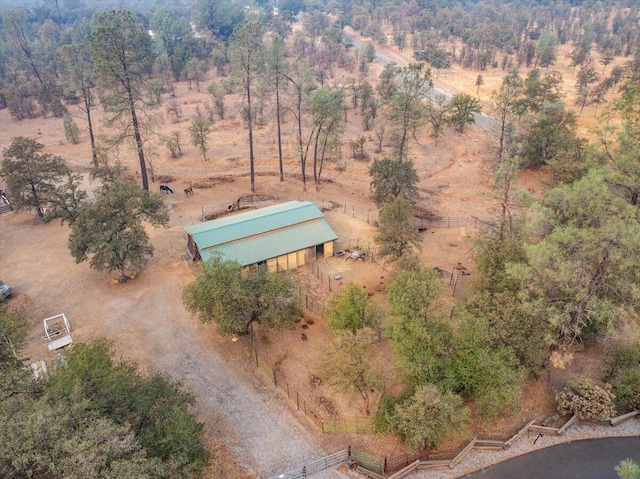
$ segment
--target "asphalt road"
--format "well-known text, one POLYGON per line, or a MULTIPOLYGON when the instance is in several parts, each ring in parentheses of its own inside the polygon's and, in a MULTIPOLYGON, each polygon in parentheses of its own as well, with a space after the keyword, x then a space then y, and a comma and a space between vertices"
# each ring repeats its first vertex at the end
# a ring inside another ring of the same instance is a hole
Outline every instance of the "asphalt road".
POLYGON ((529 479, 619 479, 613 468, 622 460, 629 458, 640 463, 640 437, 621 437, 575 441, 543 449, 514 458, 464 476, 463 479, 512 479, 516 478, 529 479))

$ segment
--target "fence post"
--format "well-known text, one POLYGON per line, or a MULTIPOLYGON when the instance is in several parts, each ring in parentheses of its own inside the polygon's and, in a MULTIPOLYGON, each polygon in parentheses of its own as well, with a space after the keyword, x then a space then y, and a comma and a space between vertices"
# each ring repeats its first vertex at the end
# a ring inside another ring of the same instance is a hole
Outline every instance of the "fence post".
POLYGON ((299 393, 296 389, 296 401, 298 411, 300 409, 299 400, 299 393))
POLYGON ((387 456, 384 456, 383 463, 383 473, 386 474, 387 472, 387 467, 388 469, 387 462, 387 456))
POLYGON ((274 384, 276 388, 278 387, 277 378, 277 374, 275 368, 273 371, 273 378, 274 384))

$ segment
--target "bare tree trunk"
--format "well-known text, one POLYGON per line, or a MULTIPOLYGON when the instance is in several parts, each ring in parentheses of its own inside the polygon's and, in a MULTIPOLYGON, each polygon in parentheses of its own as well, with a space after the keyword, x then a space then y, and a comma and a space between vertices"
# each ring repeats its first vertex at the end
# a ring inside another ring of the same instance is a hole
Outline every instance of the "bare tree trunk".
POLYGON ((250 159, 250 174, 251 192, 255 194, 255 182, 254 159, 253 130, 253 126, 252 117, 253 116, 251 99, 251 84, 249 81, 247 84, 247 104, 248 110, 247 114, 248 128, 249 137, 250 159))
POLYGON ((279 86, 279 76, 277 73, 276 78, 276 82, 275 86, 276 90, 276 106, 277 126, 278 148, 279 165, 280 181, 284 181, 283 170, 282 140, 281 139, 281 114, 280 109, 279 86))

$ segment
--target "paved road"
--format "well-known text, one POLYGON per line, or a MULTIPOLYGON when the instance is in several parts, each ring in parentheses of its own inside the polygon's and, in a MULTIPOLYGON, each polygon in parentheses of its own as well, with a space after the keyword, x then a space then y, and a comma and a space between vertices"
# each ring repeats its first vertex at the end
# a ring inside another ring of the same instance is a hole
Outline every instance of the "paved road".
POLYGON ((511 479, 515 478, 542 479, 619 479, 613 468, 623 459, 630 458, 640 463, 640 437, 623 437, 575 441, 543 449, 514 458, 465 476, 462 479, 511 479))
MULTIPOLYGON (((499 133, 499 125, 497 121, 483 112, 479 113, 474 113, 475 123, 480 128, 493 134, 499 133)), ((382 53, 376 50, 376 56, 375 61, 384 66, 390 63, 395 63, 400 66, 406 66, 409 62, 404 56, 393 53, 382 53)), ((434 85, 428 96, 434 99, 441 94, 450 100, 454 94, 439 86, 434 85)), ((361 48, 364 44, 364 42, 349 32, 344 31, 345 40, 349 41, 357 48, 361 48)))

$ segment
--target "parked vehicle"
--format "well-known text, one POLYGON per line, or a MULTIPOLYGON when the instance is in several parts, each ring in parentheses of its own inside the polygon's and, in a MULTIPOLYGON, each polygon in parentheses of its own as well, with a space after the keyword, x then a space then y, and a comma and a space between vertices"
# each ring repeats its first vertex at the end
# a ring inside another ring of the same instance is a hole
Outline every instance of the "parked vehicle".
POLYGON ((11 295, 12 291, 10 286, 0 281, 0 301, 4 301, 5 299, 11 295))

